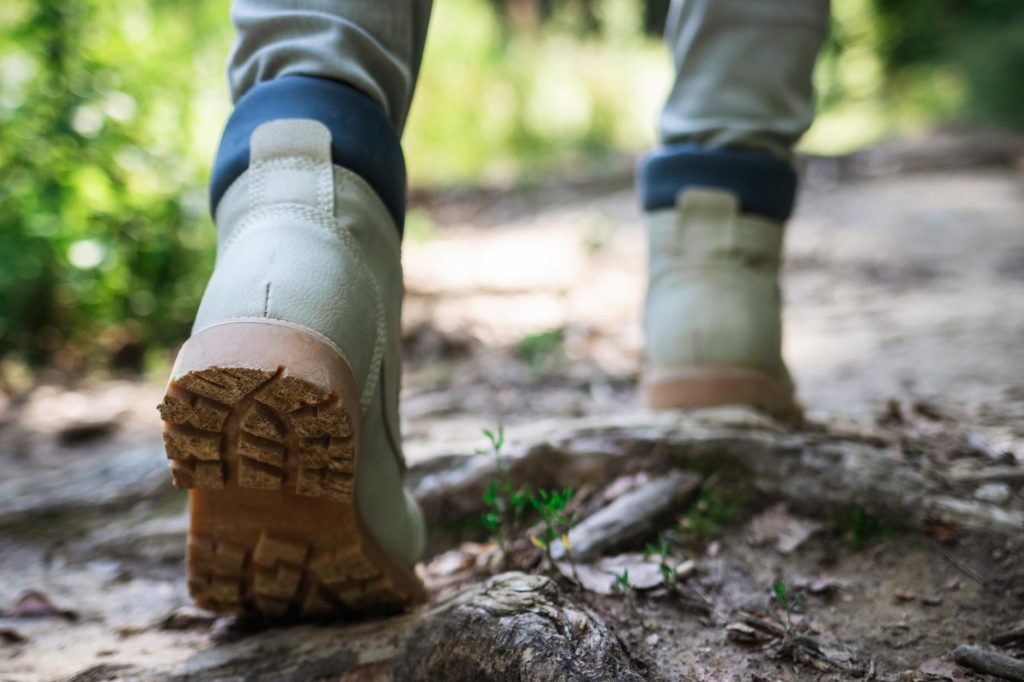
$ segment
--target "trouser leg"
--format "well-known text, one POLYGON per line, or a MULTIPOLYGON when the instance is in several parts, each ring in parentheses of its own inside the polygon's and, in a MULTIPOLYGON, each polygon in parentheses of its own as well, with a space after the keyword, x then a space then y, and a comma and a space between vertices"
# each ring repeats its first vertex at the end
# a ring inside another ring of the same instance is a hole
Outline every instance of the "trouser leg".
POLYGON ((795 199, 796 177, 790 163, 792 148, 812 122, 814 107, 812 76, 816 56, 828 30, 829 0, 674 0, 666 25, 666 39, 673 52, 676 77, 658 123, 662 146, 644 159, 638 170, 638 191, 643 207, 649 211, 673 207, 681 191, 693 186, 720 188, 737 194, 741 211, 781 222, 788 218, 795 199))
POLYGON ((816 58, 828 30, 829 0, 674 0, 664 34, 673 55, 676 77, 658 123, 663 144, 689 142, 710 148, 725 148, 767 152, 785 159, 812 121, 814 110, 812 75, 816 58))
POLYGON ((231 13, 238 35, 228 63, 228 78, 236 108, 224 132, 211 178, 211 206, 214 212, 225 191, 248 167, 250 134, 261 124, 274 119, 299 118, 322 121, 331 130, 333 162, 361 175, 382 199, 401 230, 405 197, 405 168, 399 140, 408 113, 423 52, 432 0, 233 0, 231 13))
POLYGON ((386 113, 397 131, 402 131, 411 100, 421 60, 432 0, 234 0, 230 13, 238 35, 228 63, 228 76, 233 98, 237 102, 253 85, 288 75, 314 76, 346 83, 372 98, 386 113))

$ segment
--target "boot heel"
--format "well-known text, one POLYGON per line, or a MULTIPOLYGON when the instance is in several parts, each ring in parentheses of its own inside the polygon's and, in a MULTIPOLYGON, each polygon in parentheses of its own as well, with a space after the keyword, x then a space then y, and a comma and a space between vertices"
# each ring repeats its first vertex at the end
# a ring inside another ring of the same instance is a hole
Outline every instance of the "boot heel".
POLYGON ((802 418, 802 409, 793 396, 793 389, 790 383, 756 370, 733 367, 704 367, 665 373, 655 379, 650 379, 644 383, 643 389, 648 407, 657 410, 693 407, 704 407, 731 404, 745 404, 761 409, 771 415, 787 421, 799 422, 802 418))
POLYGON ((323 336, 307 328, 285 322, 243 319, 214 325, 195 334, 180 350, 160 411, 164 424, 164 443, 175 487, 190 490, 190 527, 187 557, 188 585, 193 598, 203 608, 296 617, 326 617, 347 613, 397 610, 424 599, 421 585, 412 570, 390 557, 369 531, 356 505, 355 477, 358 470, 361 416, 358 384, 342 352, 323 336))

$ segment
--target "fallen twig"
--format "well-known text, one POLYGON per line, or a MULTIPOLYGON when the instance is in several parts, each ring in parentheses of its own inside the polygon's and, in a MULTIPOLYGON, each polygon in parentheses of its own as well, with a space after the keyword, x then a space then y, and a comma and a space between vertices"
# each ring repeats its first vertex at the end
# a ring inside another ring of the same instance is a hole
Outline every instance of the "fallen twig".
POLYGON ((707 616, 713 616, 715 611, 713 602, 695 586, 684 586, 678 582, 672 582, 668 584, 668 589, 678 597, 681 607, 701 613, 707 616))
POLYGON ((1006 483, 1011 485, 1024 483, 1024 467, 1016 466, 993 466, 985 468, 967 471, 953 471, 949 473, 953 480, 964 483, 979 484, 998 482, 1006 483))
MULTIPOLYGON (((572 554, 577 560, 586 561, 600 554, 642 539, 654 531, 667 514, 685 504, 698 489, 702 481, 702 477, 687 471, 674 471, 620 497, 574 526, 568 534, 572 554)), ((559 540, 551 548, 554 559, 559 560, 566 556, 565 548, 559 540)))
MULTIPOLYGON (((750 614, 745 614, 743 620, 745 624, 781 639, 793 634, 794 633, 788 633, 785 627, 772 621, 759 618, 750 614)), ((819 651, 822 645, 818 639, 810 635, 804 633, 800 633, 799 641, 819 651)))
POLYGON ((969 578, 982 586, 986 585, 984 579, 971 569, 968 568, 960 562, 948 552, 940 549, 943 556, 948 562, 969 578))
POLYGON ((773 639, 773 636, 760 631, 742 622, 735 622, 726 625, 726 634, 730 640, 745 644, 760 644, 773 639))
POLYGON ((990 640, 991 643, 999 646, 1010 644, 1019 641, 1024 641, 1024 620, 1012 628, 993 635, 990 640))
POLYGON ((28 641, 26 637, 19 632, 11 628, 0 628, 0 642, 7 644, 20 644, 28 641))
POLYGON ((959 664, 981 673, 992 675, 1016 682, 1024 682, 1024 661, 1007 655, 970 645, 959 645, 953 652, 954 660, 959 664))
POLYGON ((819 639, 803 632, 791 632, 784 626, 745 612, 741 624, 773 637, 789 649, 791 654, 821 670, 827 671, 822 665, 828 666, 828 669, 849 670, 849 659, 842 661, 835 659, 831 652, 819 639))

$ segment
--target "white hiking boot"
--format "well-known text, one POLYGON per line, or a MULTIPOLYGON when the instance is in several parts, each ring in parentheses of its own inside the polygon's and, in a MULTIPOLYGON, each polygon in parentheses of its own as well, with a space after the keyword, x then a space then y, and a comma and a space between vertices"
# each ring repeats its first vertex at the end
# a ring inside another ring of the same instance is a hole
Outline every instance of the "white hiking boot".
POLYGON ((188 584, 195 601, 204 608, 295 617, 313 617, 401 608, 423 599, 423 589, 412 568, 425 548, 422 514, 404 487, 398 412, 400 362, 399 333, 402 286, 399 234, 384 204, 359 176, 332 163, 330 130, 316 120, 294 119, 263 123, 252 135, 250 168, 226 191, 217 208, 219 255, 190 337, 179 353, 160 412, 165 424, 164 437, 175 486, 190 489, 191 524, 188 545, 188 584))
POLYGON ((679 195, 676 207, 648 212, 646 221, 649 247, 649 283, 644 318, 646 341, 646 366, 643 387, 649 406, 656 409, 734 404, 752 405, 778 417, 793 419, 800 416, 793 385, 781 355, 781 306, 778 278, 783 225, 763 217, 738 213, 738 199, 730 192, 707 189, 688 189, 679 195))

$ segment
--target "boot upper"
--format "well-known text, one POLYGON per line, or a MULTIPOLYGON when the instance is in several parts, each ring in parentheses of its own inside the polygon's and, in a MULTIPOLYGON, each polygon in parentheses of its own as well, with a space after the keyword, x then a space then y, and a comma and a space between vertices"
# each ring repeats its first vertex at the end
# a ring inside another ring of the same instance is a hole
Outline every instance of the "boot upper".
POLYGON ((759 216, 740 213, 737 197, 728 191, 692 188, 680 193, 675 207, 649 212, 645 218, 648 237, 648 288, 644 316, 649 380, 684 369, 709 366, 750 368, 776 375, 785 374, 781 356, 781 308, 778 275, 783 233, 782 224, 759 216))
POLYGON ((278 320, 307 327, 327 339, 350 366, 360 387, 360 408, 364 418, 361 462, 356 484, 360 509, 384 545, 411 564, 423 550, 422 517, 402 491, 403 462, 398 407, 400 379, 400 331, 402 284, 399 236, 392 217, 378 196, 361 177, 331 162, 331 133, 323 123, 309 119, 285 119, 262 124, 252 133, 250 167, 226 190, 217 207, 218 249, 216 265, 194 323, 194 334, 211 325, 242 319, 278 320))

